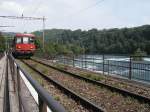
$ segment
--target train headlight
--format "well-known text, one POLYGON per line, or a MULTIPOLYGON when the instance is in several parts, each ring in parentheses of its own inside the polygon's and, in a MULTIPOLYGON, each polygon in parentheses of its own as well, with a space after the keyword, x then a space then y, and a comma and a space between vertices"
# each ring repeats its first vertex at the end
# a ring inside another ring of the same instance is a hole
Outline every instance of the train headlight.
POLYGON ((33 49, 33 46, 31 46, 30 49, 33 49))
POLYGON ((22 46, 17 46, 18 49, 22 48, 20 47, 22 46))

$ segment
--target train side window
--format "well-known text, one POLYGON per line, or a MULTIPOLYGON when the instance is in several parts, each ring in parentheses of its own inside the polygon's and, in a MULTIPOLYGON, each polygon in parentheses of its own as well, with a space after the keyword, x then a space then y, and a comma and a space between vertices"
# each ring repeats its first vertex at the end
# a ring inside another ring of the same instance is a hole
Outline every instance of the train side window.
POLYGON ((30 43, 34 43, 34 39, 32 38, 30 38, 30 43))
POLYGON ((17 44, 21 43, 21 38, 16 38, 16 42, 17 44))

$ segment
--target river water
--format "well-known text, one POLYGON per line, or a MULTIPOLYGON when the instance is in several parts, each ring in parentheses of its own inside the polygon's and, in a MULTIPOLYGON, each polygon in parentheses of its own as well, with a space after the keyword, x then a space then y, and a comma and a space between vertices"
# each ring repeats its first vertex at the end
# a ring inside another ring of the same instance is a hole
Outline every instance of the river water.
POLYGON ((150 57, 143 58, 143 60, 141 61, 131 61, 130 63, 130 57, 126 56, 121 56, 105 55, 104 57, 101 55, 88 55, 84 56, 79 56, 74 59, 74 61, 70 60, 60 60, 61 63, 69 64, 70 65, 81 68, 90 70, 96 72, 100 72, 101 74, 103 70, 106 75, 112 75, 127 78, 131 77, 132 80, 136 80, 148 83, 150 83, 150 57), (104 62, 103 60, 104 58, 104 62))

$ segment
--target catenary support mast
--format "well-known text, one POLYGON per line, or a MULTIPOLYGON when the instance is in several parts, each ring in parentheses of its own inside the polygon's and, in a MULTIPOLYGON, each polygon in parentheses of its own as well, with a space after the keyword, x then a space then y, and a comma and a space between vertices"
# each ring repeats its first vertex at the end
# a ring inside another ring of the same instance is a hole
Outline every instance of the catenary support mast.
POLYGON ((46 18, 45 17, 39 18, 41 17, 27 17, 23 16, 23 13, 22 16, 0 16, 0 18, 14 19, 18 19, 27 20, 42 20, 43 24, 43 40, 42 38, 43 44, 43 50, 44 50, 45 36, 44 32, 45 28, 45 22, 46 18))

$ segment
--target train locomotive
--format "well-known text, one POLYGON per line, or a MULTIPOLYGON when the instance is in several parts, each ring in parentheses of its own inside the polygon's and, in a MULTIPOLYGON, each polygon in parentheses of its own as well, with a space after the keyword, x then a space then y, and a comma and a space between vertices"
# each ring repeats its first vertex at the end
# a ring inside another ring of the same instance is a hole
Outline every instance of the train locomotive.
POLYGON ((12 47, 12 52, 13 56, 17 58, 18 57, 27 57, 29 58, 34 55, 34 53, 36 49, 35 40, 35 36, 32 34, 16 34, 14 37, 12 47))

